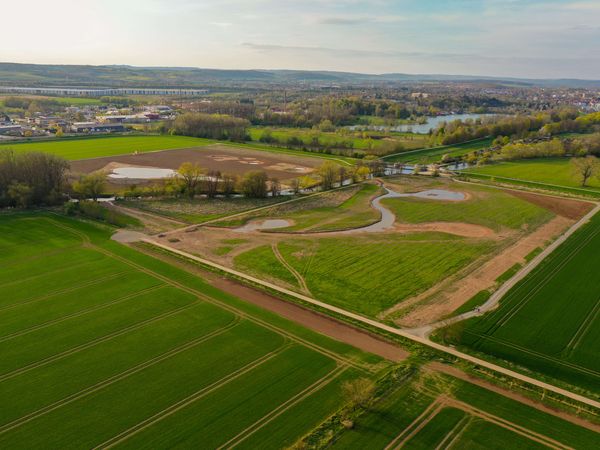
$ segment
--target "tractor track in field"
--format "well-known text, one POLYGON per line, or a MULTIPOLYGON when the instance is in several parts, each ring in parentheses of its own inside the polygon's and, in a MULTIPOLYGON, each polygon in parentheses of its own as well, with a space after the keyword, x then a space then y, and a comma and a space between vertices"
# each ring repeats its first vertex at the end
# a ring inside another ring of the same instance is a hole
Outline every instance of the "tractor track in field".
POLYGON ((116 331, 71 348, 59 353, 29 364, 22 367, 0 375, 0 382, 13 378, 17 376, 48 364, 81 351, 112 339, 119 336, 124 335, 132 331, 143 327, 151 323, 159 321, 167 317, 174 315, 191 308, 199 303, 199 299, 188 304, 166 312, 116 331))
POLYGON ((160 284, 115 299, 107 303, 98 305, 63 316, 56 319, 39 324, 4 336, 0 336, 0 342, 2 342, 45 328, 70 319, 78 317, 100 310, 104 309, 136 297, 156 290, 166 286, 166 284, 160 284))
POLYGON ((241 323, 239 316, 234 316, 233 320, 228 324, 205 335, 192 340, 152 358, 90 386, 44 407, 30 413, 4 425, 0 426, 0 434, 7 432, 53 411, 57 409, 94 393, 128 377, 144 370, 218 336, 229 331, 241 323))
POLYGON ((112 448, 124 441, 152 426, 156 423, 172 415, 213 392, 269 361, 279 355, 292 346, 291 341, 285 340, 280 347, 260 357, 253 361, 194 393, 162 410, 150 417, 95 447, 93 450, 106 449, 112 448))
POLYGON ((301 289, 304 293, 308 295, 312 295, 303 276, 294 268, 287 262, 279 250, 278 246, 276 242, 275 242, 270 245, 275 256, 284 267, 295 277, 298 282, 301 289))
POLYGON ((48 299, 55 296, 64 294, 78 290, 82 288, 93 286, 100 283, 111 280, 130 273, 129 271, 117 272, 119 273, 110 274, 104 277, 93 279, 87 282, 81 283, 75 286, 68 288, 60 289, 38 297, 32 297, 16 303, 7 305, 0 307, 0 312, 5 310, 12 309, 25 305, 48 299))
POLYGON ((344 365, 337 367, 326 375, 315 382, 296 395, 290 398, 271 411, 267 414, 239 433, 217 449, 220 450, 227 448, 233 448, 270 423, 305 399, 322 389, 338 377, 347 370, 348 366, 344 365))

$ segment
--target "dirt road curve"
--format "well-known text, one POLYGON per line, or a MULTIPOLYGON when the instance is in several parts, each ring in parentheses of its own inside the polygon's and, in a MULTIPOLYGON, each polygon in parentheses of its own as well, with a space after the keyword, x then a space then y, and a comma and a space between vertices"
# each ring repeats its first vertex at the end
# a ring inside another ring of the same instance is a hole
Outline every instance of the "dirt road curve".
POLYGON ((600 402, 541 381, 470 355, 434 342, 417 334, 381 323, 377 321, 326 303, 278 286, 235 270, 231 269, 161 243, 151 239, 144 239, 143 241, 155 246, 216 269, 289 296, 349 318, 381 330, 413 341, 477 365, 535 386, 596 408, 600 408, 600 402))

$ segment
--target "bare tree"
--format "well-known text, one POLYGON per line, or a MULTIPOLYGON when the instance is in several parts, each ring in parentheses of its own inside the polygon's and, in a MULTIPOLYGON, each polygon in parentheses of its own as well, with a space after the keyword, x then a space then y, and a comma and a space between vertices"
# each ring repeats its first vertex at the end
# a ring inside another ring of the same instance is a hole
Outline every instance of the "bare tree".
POLYGON ((213 198, 217 195, 218 191, 219 184, 221 181, 221 172, 217 170, 210 170, 207 175, 205 179, 205 190, 208 198, 213 198))
POLYGON ((367 407, 373 398, 375 391, 375 385, 371 380, 364 378, 359 378, 354 380, 344 382, 342 386, 344 397, 353 407, 367 407))
POLYGON ((276 197, 280 195, 281 191, 281 184, 278 178, 271 178, 270 183, 270 190, 272 197, 276 197))
POLYGON ((237 181, 237 177, 236 175, 228 174, 223 174, 222 179, 222 190, 223 194, 227 197, 229 197, 235 192, 235 188, 237 181))

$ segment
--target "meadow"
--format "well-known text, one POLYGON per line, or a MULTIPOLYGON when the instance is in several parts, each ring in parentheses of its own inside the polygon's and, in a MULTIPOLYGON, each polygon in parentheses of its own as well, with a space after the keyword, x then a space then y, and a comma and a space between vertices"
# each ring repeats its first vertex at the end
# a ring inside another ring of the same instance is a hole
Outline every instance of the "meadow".
POLYGON ((55 154, 69 160, 77 160, 103 157, 163 150, 198 147, 214 143, 210 140, 181 136, 175 136, 158 135, 154 136, 115 136, 73 139, 65 138, 58 140, 18 143, 14 144, 8 143, 0 145, 0 149, 9 148, 17 152, 22 151, 37 151, 55 154))
POLYGON ((508 192, 483 186, 450 184, 439 181, 436 188, 449 189, 467 193, 468 197, 465 201, 452 202, 412 197, 383 199, 382 203, 393 211, 398 221, 413 224, 441 221, 446 222, 458 222, 485 226, 497 232, 505 228, 519 230, 525 226, 529 229, 535 228, 549 220, 553 216, 549 211, 512 195, 508 192))
POLYGON ((589 180, 586 187, 582 187, 580 181, 573 171, 569 159, 563 158, 547 158, 543 159, 526 160, 511 162, 504 162, 476 167, 463 171, 464 175, 481 177, 504 183, 517 184, 523 184, 544 189, 556 190, 574 193, 584 194, 588 191, 593 194, 600 195, 600 179, 596 177, 589 180))
MULTIPOLYGON (((346 237, 292 238, 287 237, 279 241, 277 247, 285 262, 290 265, 303 277, 310 292, 315 298, 343 308, 370 316, 375 316, 390 307, 433 286, 494 249, 495 243, 488 241, 468 240, 441 233, 415 233, 407 235, 393 234, 385 236, 375 236, 354 235, 350 240, 346 237)), ((268 279, 277 279, 289 284, 292 280, 283 265, 272 257, 265 259, 271 248, 258 247, 237 255, 234 261, 237 267, 268 279)))
POLYGON ((0 402, 0 448, 90 448, 101 446, 171 448, 175 445, 192 447, 246 444, 263 435, 270 449, 291 445, 342 405, 341 382, 359 377, 372 377, 387 364, 381 359, 320 335, 218 290, 197 276, 109 240, 110 229, 52 214, 1 214, 0 219, 0 280, 3 294, 0 300, 0 402))
POLYGON ((592 449, 600 445, 600 435, 591 430, 579 426, 548 413, 466 381, 441 373, 422 371, 411 376, 394 386, 363 414, 357 418, 352 429, 342 430, 331 439, 330 448, 340 449, 368 448, 373 449, 396 448, 410 449, 457 448, 480 449, 509 449, 566 448, 592 449))
POLYGON ((589 390, 591 395, 597 397, 600 378, 600 355, 597 343, 600 338, 600 303, 598 295, 600 291, 600 279, 597 272, 600 262, 600 216, 596 215, 590 222, 579 230, 548 257, 531 273, 505 295, 497 309, 481 317, 453 326, 454 332, 447 334, 454 343, 511 362, 554 378, 589 390))
POLYGON ((425 148, 421 150, 412 151, 405 153, 399 153, 382 158, 388 162, 394 162, 410 164, 429 164, 439 162, 445 154, 451 157, 459 157, 478 150, 489 147, 493 141, 488 138, 466 143, 430 148, 425 148))

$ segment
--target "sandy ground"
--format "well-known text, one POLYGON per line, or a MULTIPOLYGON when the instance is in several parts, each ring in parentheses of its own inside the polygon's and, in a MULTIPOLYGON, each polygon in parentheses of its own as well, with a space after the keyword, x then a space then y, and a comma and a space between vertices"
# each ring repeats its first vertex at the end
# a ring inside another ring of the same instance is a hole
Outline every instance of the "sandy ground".
POLYGON ((507 190, 505 192, 551 211, 557 215, 571 219, 577 220, 583 216, 593 208, 595 204, 588 202, 569 199, 521 191, 507 190))
POLYGON ((563 232, 575 222, 571 219, 558 216, 549 222, 505 249, 464 277, 451 281, 449 286, 434 286, 420 295, 407 300, 387 311, 386 315, 406 308, 410 308, 432 296, 432 301, 414 309, 402 318, 395 320, 397 324, 407 327, 419 327, 439 320, 451 313, 480 291, 494 287, 497 278, 517 263, 524 263, 526 256, 538 247, 545 247, 548 242, 563 232))
MULTIPOLYGON (((212 285, 221 290, 263 308, 320 333, 368 352, 392 361, 401 361, 409 355, 407 351, 387 341, 329 317, 277 298, 266 293, 241 284, 237 282, 214 274, 194 266, 183 263, 176 258, 171 258, 163 254, 151 252, 153 256, 167 261, 171 264, 181 267, 191 272, 196 273, 212 285)), ((141 249, 147 253, 147 249, 141 249)))
POLYGON ((416 224, 395 223, 394 229, 400 232, 421 232, 425 231, 442 232, 465 237, 477 238, 498 239, 502 237, 492 229, 483 226, 472 224, 455 222, 428 222, 430 223, 416 224))
POLYGON ((438 362, 431 362, 426 365, 424 369, 444 373, 476 385, 511 399, 527 405, 549 414, 560 418, 574 424, 591 430, 596 432, 600 432, 600 425, 596 425, 576 416, 567 413, 567 412, 551 408, 543 404, 518 393, 508 390, 481 379, 468 374, 454 367, 438 362))
POLYGON ((270 177, 275 177, 284 180, 300 176, 311 172, 324 162, 320 159, 282 154, 278 154, 243 148, 237 148, 219 144, 187 149, 169 150, 80 160, 71 162, 71 170, 74 174, 83 173, 88 173, 108 167, 118 167, 137 166, 177 170, 182 163, 187 162, 197 163, 204 168, 240 175, 252 170, 265 170, 270 177))

